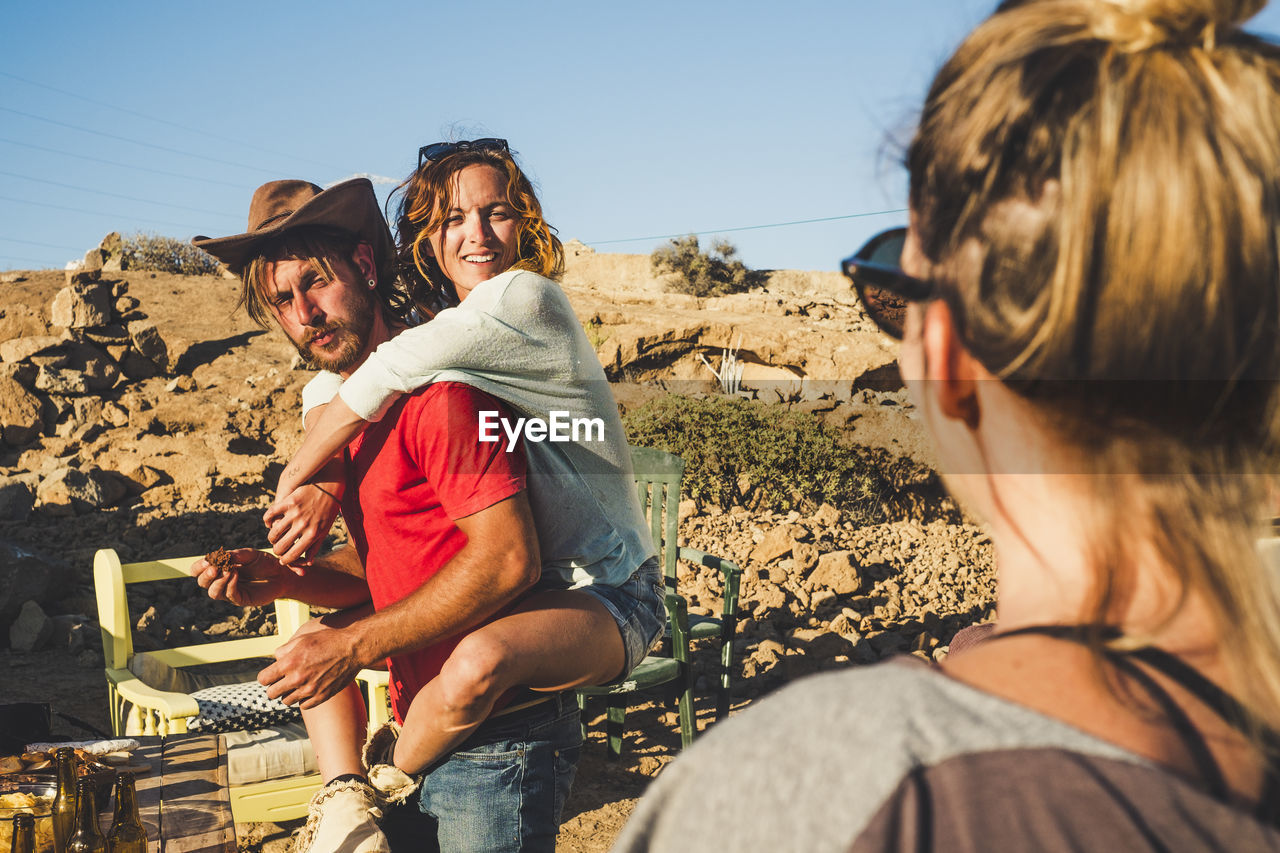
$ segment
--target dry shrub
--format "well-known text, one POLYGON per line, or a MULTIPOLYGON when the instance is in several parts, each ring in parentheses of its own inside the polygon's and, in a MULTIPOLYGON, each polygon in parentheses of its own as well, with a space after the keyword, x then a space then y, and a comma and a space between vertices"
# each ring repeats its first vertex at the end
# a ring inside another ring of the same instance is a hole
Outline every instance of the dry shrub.
POLYGON ((151 233, 136 232, 123 238, 123 254, 129 269, 148 270, 184 275, 208 275, 217 274, 220 268, 217 260, 202 250, 187 242, 178 239, 151 233))
POLYGON ((670 287, 677 292, 703 297, 744 292, 763 283, 764 274, 747 268, 736 256, 737 250, 730 242, 721 239, 713 242, 708 253, 702 250, 697 235, 672 239, 667 246, 660 247, 651 254, 651 267, 656 274, 674 274, 670 287))

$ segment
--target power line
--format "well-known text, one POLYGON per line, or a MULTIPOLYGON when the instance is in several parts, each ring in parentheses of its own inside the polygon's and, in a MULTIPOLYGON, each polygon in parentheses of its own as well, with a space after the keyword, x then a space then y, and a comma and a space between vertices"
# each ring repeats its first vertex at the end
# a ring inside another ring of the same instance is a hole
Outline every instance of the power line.
POLYGON ((773 228, 842 220, 901 213, 907 212, 907 208, 902 208, 802 220, 747 226, 670 234, 602 241, 582 241, 590 245, 603 245, 619 243, 638 242, 662 239, 671 239, 689 236, 698 236, 773 228))
POLYGON ((0 137, 0 142, 29 148, 99 163, 166 176, 241 189, 245 188, 244 184, 189 175, 133 165, 63 150, 0 137))
POLYGON ((150 115, 111 103, 98 100, 46 84, 30 80, 8 72, 0 71, 0 75, 86 102, 111 109, 182 130, 202 135, 214 139, 235 144, 265 153, 289 158, 298 161, 340 170, 342 167, 262 147, 246 142, 212 133, 207 130, 189 127, 170 120, 150 115))
POLYGON ((0 170, 0 175, 2 175, 95 194, 124 200, 169 207, 190 212, 194 212, 232 218, 239 218, 224 211, 216 211, 194 208, 103 191, 81 186, 63 183, 0 170))
POLYGON ((104 137, 139 145, 145 147, 220 164, 266 173, 275 174, 277 170, 271 170, 249 165, 187 152, 172 148, 76 125, 48 118, 7 107, 0 106, 0 110, 47 123, 104 137))
POLYGON ((46 260, 20 256, 6 255, 0 255, 0 259, 7 263, 10 261, 22 261, 39 264, 47 264, 46 260))
POLYGON ((61 249, 73 251, 80 251, 77 248, 55 244, 50 244, 41 242, 22 240, 14 238, 4 237, 0 237, 0 241, 16 243, 27 245, 61 249))
MULTIPOLYGON (((108 218, 121 218, 121 213, 108 213, 97 211, 91 211, 78 208, 14 198, 0 195, 0 200, 67 211, 108 218)), ((199 227, 184 223, 179 223, 132 216, 127 219, 198 231, 199 227)))

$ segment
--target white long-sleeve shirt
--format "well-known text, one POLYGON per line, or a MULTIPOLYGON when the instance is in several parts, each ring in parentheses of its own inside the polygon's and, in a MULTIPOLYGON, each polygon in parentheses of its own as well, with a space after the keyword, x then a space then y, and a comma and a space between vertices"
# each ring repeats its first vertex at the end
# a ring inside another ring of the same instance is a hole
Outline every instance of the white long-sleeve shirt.
MULTIPOLYGON (((529 496, 542 553, 544 575, 554 573, 570 586, 621 585, 643 561, 657 553, 638 503, 628 444, 611 389, 593 349, 560 286, 530 271, 510 270, 478 285, 459 306, 443 310, 428 323, 408 329, 378 347, 345 382, 334 373, 320 373, 303 391, 304 411, 331 400, 336 392, 360 418, 378 421, 398 396, 437 381, 459 381, 481 389, 508 404, 518 418, 539 419, 548 425, 543 440, 535 440, 539 428, 526 422, 522 431, 529 467, 529 496)), ((494 421, 477 423, 477 441, 518 425, 494 421)))

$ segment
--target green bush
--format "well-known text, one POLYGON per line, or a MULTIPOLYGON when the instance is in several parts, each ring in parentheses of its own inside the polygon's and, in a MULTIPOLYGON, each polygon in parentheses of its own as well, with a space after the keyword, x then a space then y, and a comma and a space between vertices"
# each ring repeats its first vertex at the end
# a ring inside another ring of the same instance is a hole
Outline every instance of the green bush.
POLYGON ((593 317, 582 323, 584 331, 589 341, 594 348, 598 350, 608 337, 608 334, 603 331, 603 325, 598 317, 593 317))
POLYGON ((651 267, 656 274, 675 273, 676 277, 671 286, 674 291, 699 296, 712 296, 743 292, 763 283, 764 273, 750 270, 736 257, 737 249, 729 241, 719 240, 712 243, 709 252, 702 251, 696 234, 681 238, 672 239, 667 246, 660 247, 651 254, 651 267))
POLYGON ((182 275, 208 275, 217 274, 220 268, 217 259, 187 242, 166 236, 148 233, 137 232, 123 238, 123 253, 128 269, 149 270, 182 275))
POLYGON ((684 496, 726 509, 735 504, 780 511, 811 512, 824 502, 841 509, 849 520, 862 524, 883 522, 893 510, 895 489, 907 460, 899 460, 882 451, 842 444, 836 431, 818 422, 812 415, 720 396, 700 398, 670 396, 653 400, 623 417, 630 444, 658 448, 680 455, 686 462, 683 486, 684 496))

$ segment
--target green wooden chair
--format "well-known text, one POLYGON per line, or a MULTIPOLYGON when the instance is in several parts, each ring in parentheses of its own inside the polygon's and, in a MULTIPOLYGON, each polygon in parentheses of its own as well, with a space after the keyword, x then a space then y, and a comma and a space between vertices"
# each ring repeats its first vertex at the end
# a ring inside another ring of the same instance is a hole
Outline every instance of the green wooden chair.
POLYGON ((642 509, 649 522, 652 536, 662 565, 667 593, 665 597, 669 625, 661 647, 648 655, 624 681, 577 689, 580 705, 589 697, 604 696, 607 704, 607 730, 610 754, 615 757, 621 755, 627 696, 638 691, 666 685, 678 701, 682 748, 690 745, 697 731, 692 698, 693 675, 689 647, 690 639, 717 637, 720 645, 717 678, 716 720, 727 714, 732 696, 733 650, 741 570, 735 563, 691 548, 678 546, 678 512, 684 463, 680 457, 661 450, 636 447, 631 449, 635 480, 642 509), (682 558, 720 571, 724 582, 723 607, 719 616, 688 615, 687 603, 677 588, 677 562, 682 558))
MULTIPOLYGON (((131 633, 138 616, 131 615, 126 588, 131 584, 155 581, 174 581, 195 586, 188 572, 196 556, 123 564, 114 549, 100 549, 94 556, 94 581, 102 639, 112 734, 167 735, 188 732, 188 722, 199 714, 198 702, 188 692, 205 685, 191 684, 185 668, 266 658, 311 616, 308 606, 285 598, 276 601, 277 631, 265 636, 183 646, 135 654, 131 633), (133 671, 145 666, 147 680, 133 671)), ((236 822, 262 821, 275 822, 306 816, 308 800, 320 785, 320 776, 314 769, 314 754, 301 722, 227 734, 230 802, 236 822)), ((371 733, 390 717, 387 672, 365 669, 357 677, 365 688, 371 733)), ((259 667, 254 665, 229 680, 253 680, 259 667)))

